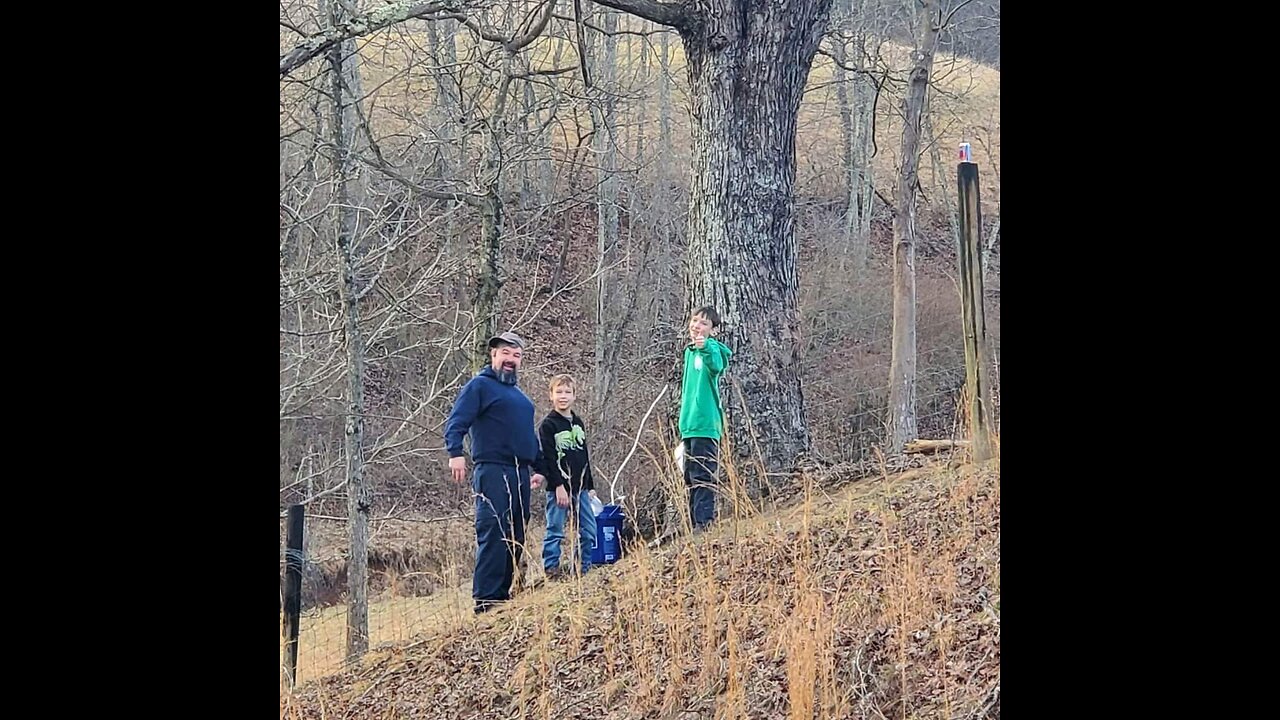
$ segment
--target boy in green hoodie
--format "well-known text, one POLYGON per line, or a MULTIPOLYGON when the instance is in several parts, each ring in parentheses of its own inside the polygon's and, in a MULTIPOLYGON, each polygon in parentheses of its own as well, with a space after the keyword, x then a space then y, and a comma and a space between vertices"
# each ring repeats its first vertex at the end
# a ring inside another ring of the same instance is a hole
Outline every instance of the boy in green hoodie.
POLYGON ((684 453, 684 479, 690 493, 689 505, 694 532, 704 531, 715 518, 719 443, 722 433, 722 414, 718 382, 727 367, 732 351, 712 336, 720 324, 720 317, 714 307, 704 306, 694 311, 689 322, 689 342, 684 351, 684 365, 679 426, 684 453))

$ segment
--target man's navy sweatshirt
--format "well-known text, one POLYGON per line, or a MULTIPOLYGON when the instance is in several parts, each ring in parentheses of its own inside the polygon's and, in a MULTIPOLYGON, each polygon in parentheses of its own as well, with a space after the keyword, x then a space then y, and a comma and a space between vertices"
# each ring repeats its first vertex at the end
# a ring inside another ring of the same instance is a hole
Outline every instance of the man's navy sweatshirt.
POLYGON ((463 456, 463 439, 469 432, 472 463, 490 462, 512 465, 530 465, 536 473, 543 463, 540 445, 534 426, 534 404, 515 384, 504 384, 490 366, 486 366, 464 385, 445 425, 444 436, 446 447, 450 458, 463 456))

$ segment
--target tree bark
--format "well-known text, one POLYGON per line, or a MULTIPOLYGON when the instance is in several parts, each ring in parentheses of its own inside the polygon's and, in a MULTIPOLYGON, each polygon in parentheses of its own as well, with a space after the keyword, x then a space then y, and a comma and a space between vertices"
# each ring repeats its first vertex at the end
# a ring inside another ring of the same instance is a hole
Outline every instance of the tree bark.
MULTIPOLYGON (((778 4, 746 0, 713 0, 694 4, 702 10, 696 22, 678 27, 685 47, 691 91, 693 148, 686 284, 688 311, 707 303, 716 307, 724 321, 721 337, 734 353, 723 392, 732 447, 739 466, 759 459, 767 473, 789 472, 810 446, 798 369, 799 339, 797 253, 793 217, 793 189, 796 172, 795 144, 797 113, 810 67, 830 10, 830 0, 778 4)), ((753 497, 765 494, 768 480, 761 476, 748 487, 753 497)))
POLYGON ((938 35, 937 0, 918 0, 916 42, 903 105, 904 124, 901 147, 901 166, 897 181, 896 208, 893 224, 893 264, 894 270, 893 319, 888 427, 889 449, 892 454, 900 453, 905 443, 917 435, 917 420, 915 411, 917 354, 916 347, 915 207, 920 150, 921 121, 938 35))
MULTIPOLYGON (((797 272, 793 213, 796 119, 807 76, 830 14, 831 0, 797 0, 784 4, 769 0, 687 0, 678 3, 653 0, 596 0, 600 3, 679 30, 685 50, 692 101, 693 151, 686 273, 687 309, 710 303, 718 308, 724 323, 721 336, 734 352, 724 389, 732 444, 739 461, 756 456, 770 473, 791 470, 810 447, 798 370, 799 335, 797 272)), ((763 477, 750 489, 755 495, 765 488, 763 477)))
MULTIPOLYGON (((846 247, 852 252, 857 225, 858 205, 858 176, 855 158, 854 85, 858 80, 857 74, 847 69, 848 57, 846 40, 835 40, 832 54, 835 61, 833 71, 836 83, 836 101, 841 130, 842 165, 846 178, 846 203, 844 217, 844 231, 846 247)), ((852 0, 836 0, 837 11, 848 12, 852 0)), ((846 256, 841 256, 841 266, 842 270, 846 256)))
POLYGON ((515 59, 520 50, 535 40, 545 29, 550 20, 555 3, 549 2, 539 20, 522 35, 505 37, 482 32, 486 40, 500 43, 506 53, 501 80, 496 92, 496 102, 488 117, 485 155, 475 183, 484 190, 479 196, 470 196, 469 202, 478 208, 481 218, 481 231, 474 249, 473 298, 474 322, 472 340, 473 368, 477 370, 488 362, 487 339, 498 331, 499 293, 503 281, 499 264, 504 222, 502 192, 504 142, 508 136, 508 102, 511 95, 511 84, 516 74, 515 59))
POLYGON ((502 282, 499 263, 503 228, 503 204, 498 192, 498 184, 496 176, 489 190, 480 202, 478 207, 481 218, 481 230, 473 249, 473 291, 472 304, 474 315, 474 327, 472 341, 472 370, 477 371, 489 362, 487 339, 497 334, 498 297, 502 282))
MULTIPOLYGON (((368 526, 372 496, 364 475, 364 401, 365 349, 359 321, 361 288, 359 284, 357 243, 357 201, 352 190, 353 156, 359 121, 356 105, 360 96, 359 59, 354 40, 346 39, 331 45, 328 54, 332 81, 335 190, 334 202, 337 214, 337 241, 342 263, 342 301, 345 318, 347 397, 345 419, 345 445, 349 532, 348 602, 346 652, 348 659, 358 658, 368 650, 368 526)), ((346 3, 331 0, 328 5, 333 26, 337 28, 349 19, 346 3)))

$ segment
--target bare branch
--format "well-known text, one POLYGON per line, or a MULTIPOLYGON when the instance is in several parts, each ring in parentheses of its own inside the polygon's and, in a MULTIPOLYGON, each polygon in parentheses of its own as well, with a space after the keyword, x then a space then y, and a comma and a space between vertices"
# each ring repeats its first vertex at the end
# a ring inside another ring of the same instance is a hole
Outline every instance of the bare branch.
POLYGON ((336 328, 328 330, 324 330, 311 332, 304 332, 296 331, 284 328, 280 328, 280 333, 297 337, 301 337, 326 336, 342 332, 342 328, 336 328))
POLYGON ((505 47, 509 42, 508 38, 488 28, 483 27, 462 13, 455 12, 442 16, 443 17, 456 20, 474 32, 481 38, 487 41, 497 43, 505 47))
POLYGON ((391 25, 415 18, 427 17, 445 11, 457 12, 457 4, 448 0, 427 3, 415 2, 399 2, 386 5, 333 26, 310 37, 280 59, 280 78, 284 77, 294 70, 341 42, 366 35, 391 25))
POLYGON ((947 14, 944 20, 940 23, 939 30, 940 31, 946 28, 950 25, 952 19, 957 12, 972 2, 974 0, 964 0, 947 14))
POLYGON ((584 22, 582 17, 581 0, 573 0, 574 12, 574 20, 576 27, 576 31, 578 46, 578 51, 584 84, 588 88, 592 87, 589 70, 589 65, 587 51, 587 46, 585 41, 584 22))
POLYGON ((516 52, 533 42, 546 28, 552 16, 557 0, 547 0, 546 8, 545 12, 535 27, 531 28, 529 32, 522 36, 514 39, 507 48, 511 52, 516 52))
POLYGON ((308 37, 308 33, 307 33, 298 27, 282 19, 279 22, 280 26, 288 29, 303 37, 308 37))
POLYGON ((829 51, 821 47, 817 47, 817 53, 828 58, 837 66, 849 72, 864 75, 870 78, 874 86, 879 90, 884 82, 889 79, 886 72, 880 81, 876 79, 876 74, 866 69, 858 68, 847 64, 829 51))
POLYGON ((369 161, 361 156, 358 160, 364 164, 382 173, 393 180, 431 199, 462 202, 475 206, 484 201, 484 196, 466 192, 451 192, 437 190, 423 186, 403 176, 387 164, 369 161))
MULTIPOLYGON (((578 66, 574 65, 569 67, 539 70, 533 70, 514 73, 510 76, 514 79, 522 79, 540 76, 551 76, 564 74, 577 70, 578 66)), ((544 127, 550 123, 544 123, 544 127)))
POLYGON ((538 38, 545 29, 551 18, 557 0, 547 0, 546 8, 541 18, 526 34, 513 38, 508 38, 491 29, 483 27, 460 12, 452 12, 441 17, 454 19, 470 29, 483 39, 492 42, 500 44, 508 53, 515 54, 538 38))
MULTIPOLYGON (((611 37, 626 36, 633 36, 647 39, 651 37, 671 33, 670 29, 663 29, 648 31, 642 31, 622 29, 613 31, 608 31, 590 22, 583 21, 582 25, 602 35, 611 37)), ((567 22, 577 22, 577 20, 573 17, 558 14, 554 14, 553 18, 567 22)))
POLYGON ((320 492, 312 496, 294 504, 306 505, 342 490, 347 484, 348 480, 344 479, 336 485, 320 492))
POLYGON ((632 14, 659 24, 678 28, 687 25, 694 17, 686 2, 660 2, 656 0, 595 0, 597 4, 632 14))
POLYGON ((621 474, 626 465, 634 454, 639 443, 645 424, 660 400, 669 388, 669 384, 664 384, 663 388, 654 399, 638 425, 636 435, 629 453, 618 467, 610 484, 610 503, 618 503, 626 496, 620 496, 616 495, 616 485, 621 474))

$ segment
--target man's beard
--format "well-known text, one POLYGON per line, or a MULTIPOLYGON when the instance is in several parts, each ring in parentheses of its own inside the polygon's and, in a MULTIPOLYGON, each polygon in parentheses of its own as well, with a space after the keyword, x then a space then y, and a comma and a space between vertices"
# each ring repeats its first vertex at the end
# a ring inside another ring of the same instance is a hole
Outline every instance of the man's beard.
POLYGON ((506 365, 499 367, 496 372, 497 377, 502 384, 515 385, 517 382, 517 370, 513 367, 508 368, 506 365))

